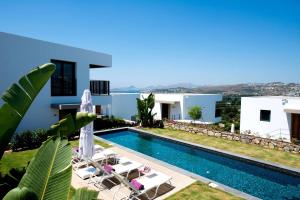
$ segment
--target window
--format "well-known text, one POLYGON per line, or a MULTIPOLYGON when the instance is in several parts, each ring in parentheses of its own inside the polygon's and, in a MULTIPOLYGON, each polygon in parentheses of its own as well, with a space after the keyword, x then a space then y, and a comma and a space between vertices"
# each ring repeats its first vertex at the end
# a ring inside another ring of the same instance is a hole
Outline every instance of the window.
POLYGON ((50 61, 56 65, 56 69, 51 78, 51 96, 76 96, 76 80, 75 63, 73 62, 69 62, 56 60, 52 60, 50 61))
POLYGON ((260 110, 260 121, 263 121, 270 122, 271 116, 271 111, 269 110, 260 110))
POLYGON ((222 113, 221 104, 220 103, 222 102, 218 102, 216 103, 215 114, 215 118, 220 117, 221 117, 221 111, 222 113))
POLYGON ((90 88, 91 94, 96 96, 97 95, 109 95, 110 93, 110 83, 109 81, 97 80, 93 80, 91 81, 90 82, 90 88))

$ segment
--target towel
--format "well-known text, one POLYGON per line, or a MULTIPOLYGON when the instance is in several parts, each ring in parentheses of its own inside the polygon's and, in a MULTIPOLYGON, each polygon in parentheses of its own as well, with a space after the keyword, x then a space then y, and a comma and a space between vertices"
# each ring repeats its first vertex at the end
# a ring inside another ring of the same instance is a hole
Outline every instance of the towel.
POLYGON ((108 173, 110 174, 112 171, 115 171, 111 165, 104 165, 104 170, 108 173))
POLYGON ((135 179, 134 179, 130 181, 132 182, 131 183, 134 188, 138 190, 143 190, 144 189, 144 185, 143 185, 140 183, 135 179))

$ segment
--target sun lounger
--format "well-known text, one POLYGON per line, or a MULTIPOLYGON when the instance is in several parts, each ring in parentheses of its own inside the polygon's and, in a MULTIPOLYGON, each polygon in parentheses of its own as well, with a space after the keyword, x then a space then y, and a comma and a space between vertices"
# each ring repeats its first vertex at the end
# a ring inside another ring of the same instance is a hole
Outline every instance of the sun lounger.
POLYGON ((106 149, 99 151, 93 155, 91 159, 86 159, 77 157, 73 157, 72 161, 73 169, 75 169, 76 170, 85 165, 87 166, 93 162, 101 162, 110 158, 114 158, 118 155, 115 152, 109 149, 106 149))
POLYGON ((90 166, 83 168, 79 169, 75 172, 80 178, 85 179, 86 179, 92 176, 93 175, 95 175, 99 174, 99 169, 98 171, 95 167, 91 166, 90 166))
MULTIPOLYGON (((124 157, 120 157, 122 158, 119 158, 119 163, 114 165, 111 165, 112 170, 108 172, 105 166, 102 166, 96 163, 92 163, 101 171, 102 175, 100 176, 91 176, 90 182, 92 182, 96 185, 95 186, 101 187, 102 184, 104 180, 107 180, 115 176, 113 175, 116 174, 124 175, 127 179, 131 171, 132 172, 143 166, 144 165, 140 163, 129 159, 124 157)), ((112 181, 109 180, 111 183, 115 184, 117 184, 112 181)))
MULTIPOLYGON (((160 172, 154 170, 150 170, 152 171, 150 172, 145 175, 135 179, 134 180, 139 183, 142 187, 143 188, 139 189, 134 186, 133 182, 130 182, 125 178, 113 172, 114 176, 126 187, 128 187, 131 191, 130 195, 129 195, 128 199, 140 199, 139 196, 144 195, 150 200, 156 198, 157 194, 158 194, 158 190, 160 186, 168 182, 171 186, 171 177, 164 174, 160 172), (146 193, 153 189, 155 189, 155 193, 151 197, 146 193)), ((119 190, 118 189, 115 193, 115 197, 118 192, 119 190)))

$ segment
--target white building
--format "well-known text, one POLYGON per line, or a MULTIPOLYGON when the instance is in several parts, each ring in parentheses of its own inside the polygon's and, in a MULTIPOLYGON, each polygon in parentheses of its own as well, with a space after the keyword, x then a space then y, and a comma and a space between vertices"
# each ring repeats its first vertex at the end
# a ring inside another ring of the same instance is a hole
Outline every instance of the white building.
POLYGON ((140 93, 111 93, 112 97, 112 115, 128 120, 133 120, 135 115, 137 115, 137 98, 140 98, 140 93))
MULTIPOLYGON (((200 106, 202 110, 202 117, 200 120, 201 122, 212 123, 216 123, 221 120, 220 113, 216 111, 216 103, 222 100, 222 95, 218 94, 191 94, 176 93, 172 94, 155 94, 155 106, 152 113, 156 113, 155 119, 168 119, 175 120, 188 121, 192 120, 188 113, 190 108, 194 106, 200 106)), ((150 94, 142 94, 141 97, 146 97, 150 94)))
POLYGON ((269 96, 263 96, 259 97, 243 97, 241 100, 241 106, 240 129, 241 133, 246 132, 250 132, 261 137, 276 139, 282 138, 287 141, 291 141, 300 140, 300 97, 269 96))
MULTIPOLYGON (((109 92, 109 83, 104 76, 99 80, 90 80, 90 74, 95 70, 101 70, 101 68, 111 67, 112 63, 112 56, 107 54, 87 50, 24 37, 0 32, 0 59, 1 63, 0 84, 0 93, 2 93, 13 83, 18 81, 20 77, 24 75, 34 67, 42 64, 51 62, 56 64, 56 71, 49 82, 45 86, 38 95, 23 119, 17 130, 21 131, 29 129, 44 128, 48 128, 68 113, 75 113, 79 107, 83 90, 90 87, 93 97, 93 103, 96 105, 96 109, 99 114, 111 114, 111 108, 112 97, 109 92)), ((4 102, 0 100, 0 106, 4 102)))

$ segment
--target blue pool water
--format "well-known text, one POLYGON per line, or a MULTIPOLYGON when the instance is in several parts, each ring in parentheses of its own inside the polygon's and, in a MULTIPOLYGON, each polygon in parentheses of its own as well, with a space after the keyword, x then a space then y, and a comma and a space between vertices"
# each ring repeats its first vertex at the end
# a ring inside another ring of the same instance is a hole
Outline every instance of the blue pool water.
POLYGON ((210 152, 193 148, 182 144, 180 144, 148 135, 140 134, 133 131, 123 130, 122 131, 114 132, 97 136, 113 142, 147 155, 166 162, 186 170, 236 189, 262 199, 270 199, 275 200, 280 199, 293 200, 300 199, 300 178, 292 176, 273 170, 261 167, 224 156, 210 152))

